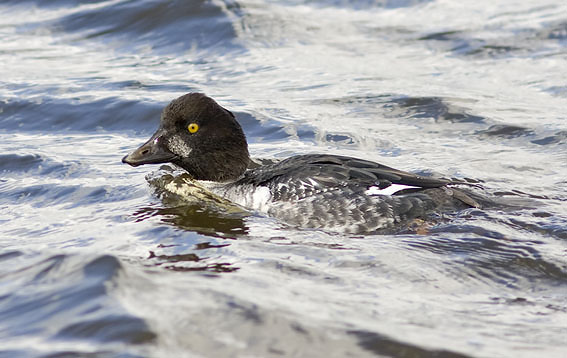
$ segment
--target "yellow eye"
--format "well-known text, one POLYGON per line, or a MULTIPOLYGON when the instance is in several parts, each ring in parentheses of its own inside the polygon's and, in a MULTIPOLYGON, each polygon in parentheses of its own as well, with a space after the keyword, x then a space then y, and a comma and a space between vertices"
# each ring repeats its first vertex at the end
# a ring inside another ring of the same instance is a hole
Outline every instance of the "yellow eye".
POLYGON ((199 129, 199 128, 198 124, 194 123, 192 123, 188 125, 188 131, 191 133, 196 133, 199 129))

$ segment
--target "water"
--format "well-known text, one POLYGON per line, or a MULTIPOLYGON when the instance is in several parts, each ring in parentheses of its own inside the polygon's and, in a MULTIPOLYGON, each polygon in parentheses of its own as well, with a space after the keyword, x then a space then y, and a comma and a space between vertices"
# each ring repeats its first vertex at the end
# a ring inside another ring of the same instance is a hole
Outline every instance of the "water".
POLYGON ((226 356, 557 357, 567 355, 567 140, 566 113, 567 5, 553 0, 449 2, 437 1, 151 1, 23 1, 0 1, 0 357, 222 357, 226 356), (302 153, 334 153, 374 160, 400 169, 482 180, 485 192, 506 205, 488 210, 472 209, 446 216, 425 234, 348 236, 293 228, 261 214, 219 209, 197 200, 183 201, 158 189, 169 173, 156 167, 126 167, 120 157, 146 140, 156 127, 160 111, 168 101, 189 91, 204 91, 236 114, 247 134, 253 158, 279 158, 302 153))

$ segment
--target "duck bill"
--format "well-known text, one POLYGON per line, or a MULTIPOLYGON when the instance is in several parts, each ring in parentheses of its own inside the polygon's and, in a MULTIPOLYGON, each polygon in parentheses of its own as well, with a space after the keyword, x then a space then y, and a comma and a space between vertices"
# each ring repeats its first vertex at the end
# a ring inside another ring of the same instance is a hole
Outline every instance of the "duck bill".
POLYGON ((122 158, 122 162, 135 167, 144 164, 156 164, 170 162, 178 157, 168 149, 163 142, 162 137, 160 132, 156 132, 147 142, 129 154, 122 158))

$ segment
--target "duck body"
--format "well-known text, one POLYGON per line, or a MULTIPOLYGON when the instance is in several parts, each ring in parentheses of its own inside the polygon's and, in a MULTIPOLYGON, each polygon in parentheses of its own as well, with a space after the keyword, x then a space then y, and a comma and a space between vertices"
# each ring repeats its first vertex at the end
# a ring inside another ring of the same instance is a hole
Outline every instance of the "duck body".
POLYGON ((437 210, 456 210, 478 205, 474 199, 453 186, 459 184, 450 180, 425 177, 402 171, 370 161, 344 156, 321 154, 311 154, 294 156, 276 163, 253 167, 248 152, 245 136, 234 115, 203 94, 191 93, 174 100, 164 109, 159 129, 144 145, 123 158, 123 162, 133 165, 170 162, 180 166, 214 193, 244 207, 266 213, 284 222, 295 226, 350 233, 389 232, 402 229, 414 219, 423 219, 437 210))

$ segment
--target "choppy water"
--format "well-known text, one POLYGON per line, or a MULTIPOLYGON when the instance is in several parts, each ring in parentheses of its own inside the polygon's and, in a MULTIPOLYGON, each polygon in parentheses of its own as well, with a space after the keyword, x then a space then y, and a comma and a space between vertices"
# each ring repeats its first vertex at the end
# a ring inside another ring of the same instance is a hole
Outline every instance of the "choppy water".
POLYGON ((158 1, 4 0, 0 4, 0 357, 267 357, 271 356, 504 357, 566 357, 567 345, 567 5, 559 1, 299 1, 158 1), (247 134, 253 157, 280 158, 295 154, 321 152, 352 155, 411 171, 428 171, 484 181, 485 192, 513 206, 507 209, 469 210, 446 217, 426 235, 347 236, 290 228, 260 214, 218 211, 197 201, 189 203, 156 192, 154 182, 164 180, 157 167, 130 168, 120 163, 121 156, 146 140, 156 127, 161 108, 171 99, 190 91, 203 91, 236 113, 247 134))

